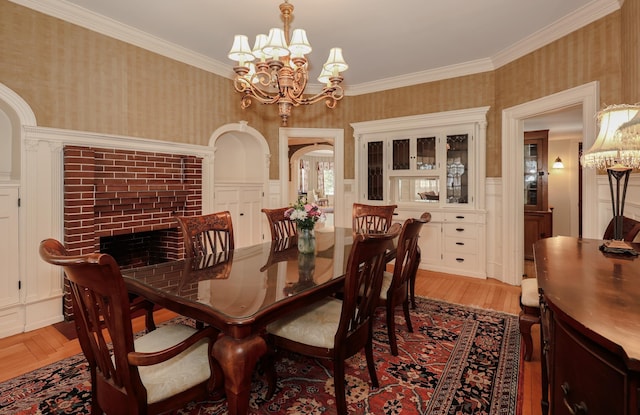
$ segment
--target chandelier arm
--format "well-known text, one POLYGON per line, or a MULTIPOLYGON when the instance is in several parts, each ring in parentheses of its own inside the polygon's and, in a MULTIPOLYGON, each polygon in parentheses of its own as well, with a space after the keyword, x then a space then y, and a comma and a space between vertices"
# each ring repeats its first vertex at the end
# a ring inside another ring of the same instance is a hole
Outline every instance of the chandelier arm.
POLYGON ((254 86, 254 85, 245 79, 236 79, 234 83, 234 87, 236 91, 244 94, 242 101, 248 101, 250 103, 242 108, 245 108, 249 106, 252 98, 263 104, 271 104, 276 103, 280 100, 281 96, 277 93, 271 95, 254 86))
POLYGON ((319 93, 311 97, 298 99, 294 105, 298 106, 301 105, 310 105, 319 102, 323 100, 327 100, 326 105, 330 108, 334 108, 337 102, 342 99, 344 95, 342 86, 337 85, 336 86, 326 87, 319 93))

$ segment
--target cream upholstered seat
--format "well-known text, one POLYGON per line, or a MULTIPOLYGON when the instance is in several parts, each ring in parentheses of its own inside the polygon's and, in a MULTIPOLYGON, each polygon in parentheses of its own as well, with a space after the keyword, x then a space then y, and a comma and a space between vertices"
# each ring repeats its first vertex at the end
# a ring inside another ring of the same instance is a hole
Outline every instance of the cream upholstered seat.
POLYGON ((521 290, 520 303, 521 311, 519 315, 519 326, 521 337, 524 343, 524 360, 529 362, 533 349, 533 344, 531 334, 531 325, 540 323, 540 318, 539 299, 537 278, 524 278, 521 283, 521 290))
POLYGON ((186 326, 169 325, 158 328, 134 341, 129 304, 125 284, 117 263, 110 255, 97 253, 86 255, 72 256, 57 240, 47 239, 40 244, 40 255, 48 263, 62 267, 69 281, 78 338, 83 352, 89 364, 92 392, 92 413, 123 414, 155 414, 181 408, 190 401, 206 399, 215 388, 221 387, 221 369, 211 356, 211 348, 220 332, 210 327, 198 330, 186 326))
MULTIPOLYGON (((373 336, 372 317, 379 297, 388 244, 398 233, 383 234, 359 234, 355 236, 347 264, 343 295, 343 299, 327 298, 309 305, 268 325, 267 329, 269 343, 275 350, 282 348, 317 358, 331 359, 333 363, 337 413, 341 415, 347 415, 347 408, 345 392, 345 359, 364 349, 369 373, 373 387, 379 386, 374 364, 372 340, 373 336)), ((273 364, 269 364, 270 384, 269 390, 273 392, 275 384, 273 364)))

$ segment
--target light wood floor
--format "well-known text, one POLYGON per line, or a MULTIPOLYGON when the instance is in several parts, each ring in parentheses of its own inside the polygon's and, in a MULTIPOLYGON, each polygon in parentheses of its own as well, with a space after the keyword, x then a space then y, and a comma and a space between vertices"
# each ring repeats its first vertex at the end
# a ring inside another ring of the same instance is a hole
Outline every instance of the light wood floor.
MULTIPOLYGON (((416 280, 416 291, 417 295, 444 300, 448 302, 467 305, 515 314, 519 313, 519 287, 511 286, 492 279, 485 280, 424 271, 420 270, 416 280)), ((77 340, 69 340, 52 326, 0 339, 0 382, 28 372, 81 352, 77 340)), ((541 415, 540 403, 541 393, 540 382, 541 376, 538 326, 533 326, 534 352, 530 362, 524 362, 524 368, 522 385, 523 415, 541 415)), ((160 310, 155 313, 156 322, 162 322, 174 317, 174 314, 166 310, 160 310)), ((144 326, 143 318, 135 318, 134 323, 134 330, 142 330, 144 326)))

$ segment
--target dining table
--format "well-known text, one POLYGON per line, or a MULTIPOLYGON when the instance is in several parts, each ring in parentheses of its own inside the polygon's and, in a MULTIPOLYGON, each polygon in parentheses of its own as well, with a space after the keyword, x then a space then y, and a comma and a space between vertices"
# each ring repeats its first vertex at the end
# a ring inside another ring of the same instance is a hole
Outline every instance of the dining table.
POLYGON ((218 253, 212 256, 180 259, 142 267, 121 270, 129 292, 179 314, 216 328, 222 333, 214 344, 212 353, 222 370, 229 414, 242 415, 248 413, 252 377, 257 361, 268 351, 264 335, 267 324, 316 301, 340 291, 344 284, 345 271, 354 235, 351 228, 334 227, 316 231, 316 251, 311 254, 298 253, 296 238, 267 242, 218 253))

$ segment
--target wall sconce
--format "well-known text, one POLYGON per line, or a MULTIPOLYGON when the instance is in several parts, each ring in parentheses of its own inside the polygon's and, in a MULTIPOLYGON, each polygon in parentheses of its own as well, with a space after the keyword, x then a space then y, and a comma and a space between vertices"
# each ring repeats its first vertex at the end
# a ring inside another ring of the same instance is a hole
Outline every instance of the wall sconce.
POLYGON ((564 167, 564 165, 560 157, 558 156, 555 160, 552 166, 552 168, 557 169, 563 169, 564 167))

